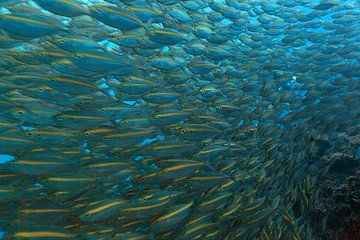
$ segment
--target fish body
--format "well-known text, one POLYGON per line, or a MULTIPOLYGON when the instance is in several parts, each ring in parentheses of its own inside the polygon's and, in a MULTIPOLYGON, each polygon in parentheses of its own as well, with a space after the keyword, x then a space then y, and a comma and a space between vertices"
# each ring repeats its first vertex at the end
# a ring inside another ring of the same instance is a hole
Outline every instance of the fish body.
POLYGON ((95 18, 107 25, 124 31, 129 30, 135 29, 143 27, 143 23, 136 15, 129 11, 125 9, 123 9, 116 7, 109 7, 102 5, 93 5, 89 7, 90 14, 95 18))
POLYGON ((47 0, 35 0, 35 2, 43 8, 53 13, 63 16, 70 17, 74 17, 83 15, 87 14, 87 9, 83 7, 77 2, 76 1, 60 0, 51 1, 47 0))
POLYGON ((2 29, 16 36, 28 38, 36 38, 46 36, 54 33, 57 31, 61 30, 60 23, 58 26, 53 24, 46 21, 40 17, 28 15, 20 14, 0 14, 0 25, 2 29))

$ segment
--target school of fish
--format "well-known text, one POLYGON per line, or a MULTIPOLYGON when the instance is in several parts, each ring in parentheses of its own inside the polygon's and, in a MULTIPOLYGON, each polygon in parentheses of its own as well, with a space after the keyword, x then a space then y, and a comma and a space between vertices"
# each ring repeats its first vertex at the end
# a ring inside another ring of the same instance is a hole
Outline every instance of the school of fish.
POLYGON ((13 160, 0 164, 0 230, 4 232, 4 239, 78 239, 161 240, 165 239, 248 240, 292 240, 313 239, 312 227, 309 221, 309 210, 318 199, 317 181, 329 168, 313 168, 314 144, 318 135, 345 132, 350 135, 360 134, 360 5, 358 1, 262 0, 94 0, 90 2, 79 0, 1 0, 0 8, 0 154, 12 156, 13 160))

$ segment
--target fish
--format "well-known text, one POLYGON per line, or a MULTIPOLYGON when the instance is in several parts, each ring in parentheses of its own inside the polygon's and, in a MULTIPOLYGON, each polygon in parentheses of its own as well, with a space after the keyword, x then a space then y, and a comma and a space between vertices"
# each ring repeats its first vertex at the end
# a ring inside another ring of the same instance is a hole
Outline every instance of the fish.
POLYGON ((180 67, 180 66, 177 62, 170 58, 162 57, 153 57, 155 58, 151 58, 147 59, 147 63, 149 63, 149 65, 157 69, 164 70, 172 70, 180 67))
POLYGON ((117 199, 112 199, 108 200, 101 200, 100 202, 90 206, 88 210, 84 210, 86 211, 80 216, 81 221, 88 222, 95 222, 105 220, 114 216, 121 213, 120 212, 121 206, 125 205, 127 203, 125 200, 117 199))
POLYGON ((58 36, 55 38, 53 37, 49 40, 59 48, 66 51, 73 52, 84 52, 99 51, 103 50, 103 47, 95 41, 90 38, 82 37, 76 37, 63 35, 62 37, 58 36))
POLYGON ((0 139, 2 148, 1 151, 2 154, 11 153, 14 151, 24 151, 24 150, 33 148, 39 145, 39 143, 28 138, 28 137, 20 135, 21 134, 12 133, 8 131, 6 133, 6 131, 1 134, 0 139))
POLYGON ((133 14, 141 20, 142 22, 147 23, 151 21, 153 23, 162 23, 164 20, 163 12, 162 11, 158 9, 154 9, 146 7, 138 7, 132 6, 134 7, 126 7, 125 9, 133 14))
POLYGON ((55 14, 56 14, 67 17, 75 17, 87 14, 87 9, 81 6, 82 5, 78 2, 65 0, 57 0, 50 2, 46 0, 35 0, 36 3, 46 10, 55 14))
POLYGON ((314 6, 313 9, 318 10, 327 10, 332 8, 338 5, 335 4, 333 3, 328 2, 330 3, 321 3, 317 5, 314 6))
POLYGON ((148 200, 150 201, 142 202, 137 202, 135 201, 122 208, 121 209, 120 213, 124 214, 130 217, 134 217, 142 219, 148 217, 155 216, 158 212, 166 209, 168 202, 169 201, 163 200, 165 201, 153 200, 148 200))
POLYGON ((67 174, 59 174, 57 175, 53 175, 54 177, 51 176, 43 179, 41 182, 43 182, 44 186, 47 186, 52 189, 64 191, 62 190, 75 190, 80 188, 81 187, 87 187, 91 186, 88 184, 95 184, 97 179, 94 177, 90 177, 82 176, 67 174))
POLYGON ((177 100, 181 95, 178 93, 169 89, 157 89, 157 91, 151 91, 143 95, 143 100, 149 103, 159 104, 163 104, 171 102, 177 100))
POLYGON ((33 222, 41 221, 41 218, 44 218, 45 216, 49 216, 49 221, 50 221, 55 224, 62 218, 60 217, 70 217, 72 214, 73 210, 66 207, 65 207, 43 203, 39 206, 35 205, 36 206, 29 205, 31 206, 25 206, 17 211, 16 213, 18 217, 23 219, 27 221, 35 221, 33 222))
POLYGON ((156 171, 152 173, 143 176, 141 180, 144 181, 166 181, 190 176, 195 173, 200 168, 204 165, 203 163, 194 161, 186 161, 182 160, 184 161, 178 161, 172 162, 168 165, 167 163, 160 171, 156 171))
POLYGON ((178 124, 178 126, 173 127, 172 130, 181 138, 188 140, 203 140, 209 137, 213 137, 218 135, 222 132, 216 128, 209 126, 205 124, 178 124))
POLYGON ((35 38, 47 36, 63 29, 64 29, 60 22, 55 24, 51 22, 50 23, 38 16, 19 14, 0 14, 0 25, 2 29, 13 35, 20 37, 31 38, 35 38))
POLYGON ((217 66, 218 65, 209 62, 203 61, 193 61, 192 63, 191 61, 187 67, 193 74, 206 74, 210 72, 216 68, 217 66))
POLYGON ((140 77, 132 76, 128 76, 130 77, 124 78, 121 82, 117 84, 113 84, 112 86, 117 88, 119 92, 127 94, 141 95, 145 94, 158 85, 154 82, 150 81, 140 77))
POLYGON ((193 204, 193 202, 191 202, 187 204, 180 204, 168 209, 163 215, 155 219, 151 225, 151 228, 156 232, 161 232, 168 231, 175 228, 175 227, 180 225, 183 220, 190 214, 191 207, 193 204))
POLYGON ((198 223, 192 224, 185 228, 182 238, 185 239, 196 239, 200 238, 209 234, 212 234, 214 230, 218 230, 218 229, 215 223, 207 222, 208 221, 204 221, 198 223))
POLYGON ((58 126, 62 126, 66 128, 78 128, 87 129, 100 123, 104 123, 112 120, 111 119, 111 118, 99 116, 95 114, 92 112, 81 112, 83 113, 76 111, 71 111, 67 112, 63 112, 62 114, 58 114, 53 117, 56 121, 56 125, 58 126))
MULTIPOLYGON (((324 185, 342 190, 335 180, 341 175, 356 180, 360 110, 358 106, 360 85, 358 11, 355 1, 249 1, 227 0, 222 1, 136 0, 73 1, 65 0, 4 1, 0 2, 0 227, 5 239, 212 239, 295 239, 330 238, 335 206, 330 209, 318 206, 325 202, 337 203, 335 195, 325 194, 324 185), (325 211, 327 218, 318 219, 325 211)), ((342 204, 350 209, 346 201, 342 204)), ((347 219, 337 220, 346 223, 347 219)))
POLYGON ((152 119, 155 125, 162 125, 160 126, 175 124, 186 120, 188 116, 188 113, 175 109, 165 109, 167 110, 158 111, 151 115, 151 119, 152 119))
POLYGON ((89 14, 98 20, 111 27, 117 28, 117 29, 126 31, 127 30, 131 30, 144 27, 144 23, 134 14, 132 13, 131 9, 127 10, 122 8, 116 7, 111 7, 103 5, 98 4, 94 4, 88 8, 90 12, 91 13, 89 14))
POLYGON ((75 65, 79 67, 89 71, 93 71, 102 73, 110 71, 120 70, 131 71, 131 67, 128 65, 126 60, 116 56, 116 55, 98 51, 93 52, 92 50, 88 52, 79 52, 75 53, 71 59, 75 65))
POLYGON ((164 45, 174 45, 180 42, 186 40, 185 35, 179 32, 175 31, 171 29, 162 28, 160 29, 152 29, 148 31, 147 35, 148 35, 150 40, 164 45))
POLYGON ((55 173, 56 172, 62 172, 64 168, 69 167, 74 164, 61 162, 61 159, 48 159, 44 161, 40 161, 36 159, 16 159, 15 161, 8 163, 8 164, 7 168, 12 170, 15 172, 28 174, 33 175, 46 175, 51 171, 55 173))

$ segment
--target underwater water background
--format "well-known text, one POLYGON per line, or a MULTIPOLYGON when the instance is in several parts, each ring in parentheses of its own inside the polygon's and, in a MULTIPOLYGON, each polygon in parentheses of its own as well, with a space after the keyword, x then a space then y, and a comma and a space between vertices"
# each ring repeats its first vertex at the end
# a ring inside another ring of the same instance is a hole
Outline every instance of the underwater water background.
POLYGON ((360 240, 360 2, 356 0, 186 0, 0 0, 0 239, 144 239, 269 240, 293 239, 360 240))

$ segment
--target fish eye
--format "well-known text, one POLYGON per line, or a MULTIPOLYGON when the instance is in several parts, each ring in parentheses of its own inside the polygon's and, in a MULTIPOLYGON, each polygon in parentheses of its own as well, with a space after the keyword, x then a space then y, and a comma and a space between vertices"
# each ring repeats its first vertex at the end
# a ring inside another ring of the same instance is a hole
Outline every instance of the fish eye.
POLYGON ((165 163, 161 160, 157 162, 160 164, 162 164, 165 163))
POLYGON ((88 131, 86 131, 85 134, 86 135, 88 136, 92 134, 88 131))
POLYGON ((30 132, 26 132, 26 135, 30 136, 34 135, 30 132))
POLYGON ((60 195, 61 194, 54 193, 48 197, 52 199, 57 199, 60 195))
POLYGON ((39 93, 40 92, 43 92, 45 90, 42 88, 38 88, 39 93))
POLYGON ((156 59, 151 59, 151 62, 155 63, 156 61, 156 59))
POLYGON ((20 218, 16 218, 16 221, 21 222, 25 222, 25 219, 20 218))
POLYGON ((186 132, 186 130, 182 130, 184 129, 180 130, 180 132, 181 134, 185 134, 186 132))
POLYGON ((22 111, 17 111, 18 116, 19 115, 23 115, 25 113, 22 111))

